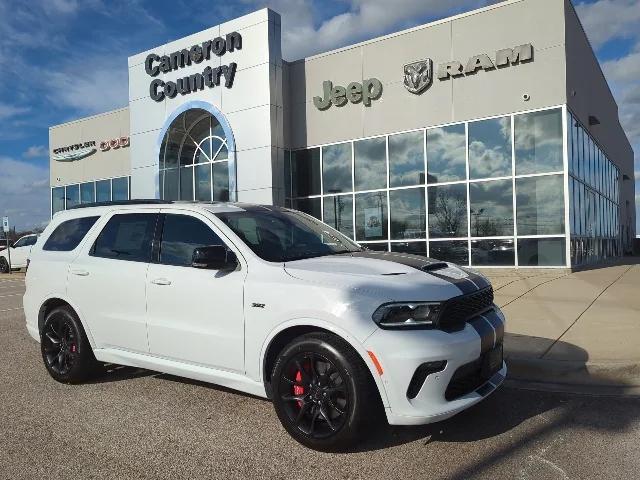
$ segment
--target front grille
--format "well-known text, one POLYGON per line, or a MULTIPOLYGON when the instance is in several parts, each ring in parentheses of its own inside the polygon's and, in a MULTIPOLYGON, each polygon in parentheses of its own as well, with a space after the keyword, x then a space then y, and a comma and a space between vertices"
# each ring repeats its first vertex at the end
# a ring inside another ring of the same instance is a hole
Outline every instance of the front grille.
POLYGON ((445 397, 447 401, 450 401, 463 396, 474 391, 483 385, 487 380, 481 376, 481 359, 476 360, 476 361, 463 365, 456 370, 445 392, 445 397))
POLYGON ((455 330, 463 327, 465 322, 474 317, 483 313, 492 308, 494 299, 494 294, 491 286, 473 293, 453 298, 446 302, 443 307, 439 317, 439 323, 441 328, 445 330, 450 329, 455 330))

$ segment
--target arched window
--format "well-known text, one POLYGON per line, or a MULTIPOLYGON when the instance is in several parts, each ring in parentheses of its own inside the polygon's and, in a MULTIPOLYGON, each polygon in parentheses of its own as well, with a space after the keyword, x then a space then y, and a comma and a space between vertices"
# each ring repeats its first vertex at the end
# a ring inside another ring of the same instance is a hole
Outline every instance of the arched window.
POLYGON ((168 200, 229 201, 229 159, 228 142, 222 126, 216 118, 208 111, 197 107, 180 113, 172 122, 165 134, 161 143, 159 163, 160 183, 159 181, 160 198, 168 200))

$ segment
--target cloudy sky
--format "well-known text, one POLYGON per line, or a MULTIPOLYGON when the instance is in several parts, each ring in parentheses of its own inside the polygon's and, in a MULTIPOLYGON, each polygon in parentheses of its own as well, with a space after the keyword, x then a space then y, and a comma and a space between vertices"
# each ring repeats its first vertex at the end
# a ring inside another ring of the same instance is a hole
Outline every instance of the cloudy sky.
MULTIPOLYGON (((9 215, 18 228, 26 228, 46 222, 49 216, 48 127, 69 120, 127 105, 127 56, 134 54, 268 5, 282 14, 284 59, 293 59, 349 44, 483 6, 496 0, 394 0, 392 9, 388 0, 180 0, 31 0, 27 2, 0 0, 0 93, 0 215, 9 215)), ((640 6, 640 0, 574 0, 580 16, 618 102, 623 123, 636 152, 640 152, 640 6)), ((640 192, 640 167, 636 162, 636 191, 640 192)))

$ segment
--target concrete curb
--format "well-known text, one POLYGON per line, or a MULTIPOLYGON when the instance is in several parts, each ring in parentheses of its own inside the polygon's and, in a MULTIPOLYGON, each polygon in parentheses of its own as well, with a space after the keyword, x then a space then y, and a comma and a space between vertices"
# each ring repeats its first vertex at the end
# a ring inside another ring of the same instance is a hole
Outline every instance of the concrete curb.
POLYGON ((517 388, 572 393, 581 393, 597 395, 611 395, 640 396, 640 362, 609 362, 597 363, 573 361, 563 361, 513 357, 505 359, 508 366, 507 385, 517 388))

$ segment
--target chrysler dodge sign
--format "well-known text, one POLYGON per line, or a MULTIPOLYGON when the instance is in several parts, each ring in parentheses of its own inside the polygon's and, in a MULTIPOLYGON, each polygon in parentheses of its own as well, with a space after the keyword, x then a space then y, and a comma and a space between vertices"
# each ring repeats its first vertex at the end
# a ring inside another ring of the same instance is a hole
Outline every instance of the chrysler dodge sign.
MULTIPOLYGON (((524 44, 517 47, 498 50, 493 59, 484 53, 472 56, 464 64, 457 60, 438 64, 437 78, 441 81, 475 74, 479 71, 489 71, 528 62, 533 60, 533 44, 524 44)), ((403 68, 405 88, 411 93, 420 94, 431 85, 433 76, 433 61, 429 58, 407 64, 403 68)))
MULTIPOLYGON (((161 72, 165 74, 195 64, 199 64, 214 57, 221 57, 227 52, 231 52, 242 49, 242 36, 237 32, 231 32, 224 37, 218 37, 166 55, 161 56, 155 53, 150 53, 146 58, 144 64, 146 73, 152 77, 157 77, 161 72)), ((166 98, 174 98, 178 94, 185 95, 206 88, 212 88, 219 85, 223 82, 226 88, 232 87, 237 67, 236 63, 214 67, 206 66, 201 73, 197 73, 170 81, 159 79, 152 80, 149 87, 149 94, 152 99, 159 102, 166 98)))

